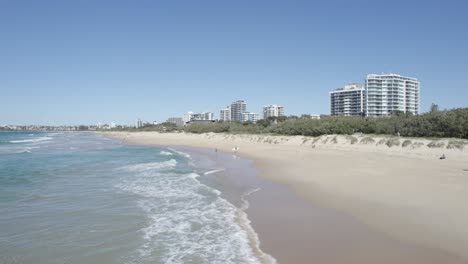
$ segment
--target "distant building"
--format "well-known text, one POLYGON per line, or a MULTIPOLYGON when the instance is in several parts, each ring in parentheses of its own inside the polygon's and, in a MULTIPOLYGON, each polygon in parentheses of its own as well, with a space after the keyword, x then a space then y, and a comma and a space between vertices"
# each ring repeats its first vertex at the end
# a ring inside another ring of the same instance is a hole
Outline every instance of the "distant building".
POLYGON ((140 119, 138 119, 136 123, 136 128, 140 128, 143 127, 143 121, 140 119))
POLYGON ((211 112, 200 112, 202 113, 186 112, 188 113, 184 114, 183 121, 184 123, 188 123, 196 120, 197 121, 202 121, 206 120, 209 121, 213 121, 214 119, 214 114, 211 112))
POLYGON ((211 112, 204 112, 203 114, 202 112, 203 118, 202 120, 213 121, 214 121, 214 114, 211 112))
POLYGON ((354 83, 345 86, 334 91, 330 92, 330 112, 332 116, 364 116, 364 111, 365 89, 358 84, 354 83))
POLYGON ((284 108, 283 106, 275 105, 267 105, 263 107, 263 117, 264 119, 268 119, 270 117, 275 117, 284 116, 284 108))
POLYGON ((245 101, 243 100, 239 100, 232 103, 230 109, 231 117, 231 121, 238 121, 242 122, 243 117, 242 113, 247 112, 247 105, 245 101))
POLYGON ((320 119, 321 117, 320 115, 314 114, 305 114, 301 115, 301 118, 306 119, 320 119))
POLYGON ((168 118, 166 122, 175 124, 176 125, 179 127, 180 127, 184 126, 184 122, 183 118, 171 117, 173 118, 168 118))
POLYGON ((183 122, 185 123, 190 122, 194 113, 192 112, 188 112, 184 114, 183 117, 183 122))
POLYGON ((241 122, 248 122, 248 121, 256 123, 259 119, 259 115, 257 113, 247 112, 243 112, 241 115, 241 122))
POLYGON ((116 128, 116 124, 113 122, 111 122, 109 128, 110 126, 110 129, 116 128))
POLYGON ((228 106, 220 111, 220 115, 219 120, 227 122, 231 120, 231 111, 230 106, 228 106))
POLYGON ((418 115, 420 111, 420 82, 415 78, 407 77, 396 74, 368 74, 366 80, 365 93, 365 108, 366 116, 375 117, 392 115, 396 112, 411 113, 418 115))
POLYGON ((186 125, 197 124, 211 124, 217 122, 214 120, 193 120, 187 123, 186 124, 186 125))

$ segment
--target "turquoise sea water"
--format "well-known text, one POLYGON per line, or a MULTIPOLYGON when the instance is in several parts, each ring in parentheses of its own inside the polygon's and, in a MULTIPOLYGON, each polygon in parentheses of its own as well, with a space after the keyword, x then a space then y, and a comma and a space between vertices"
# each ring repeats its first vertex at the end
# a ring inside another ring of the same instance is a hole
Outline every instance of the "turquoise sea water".
POLYGON ((8 133, 0 133, 0 263, 260 263, 253 251, 251 235, 242 223, 242 214, 238 208, 223 198, 220 191, 200 182, 199 177, 203 169, 197 168, 188 154, 168 148, 129 146, 96 134, 88 133, 8 133))

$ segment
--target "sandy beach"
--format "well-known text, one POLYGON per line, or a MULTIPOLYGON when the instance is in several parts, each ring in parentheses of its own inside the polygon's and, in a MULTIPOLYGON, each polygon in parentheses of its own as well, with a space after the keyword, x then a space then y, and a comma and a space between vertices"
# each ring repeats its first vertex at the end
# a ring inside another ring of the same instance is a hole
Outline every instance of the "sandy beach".
POLYGON ((216 149, 225 152, 233 152, 233 148, 238 147, 237 155, 254 160, 260 176, 277 184, 277 193, 292 190, 297 197, 275 200, 275 191, 252 197, 256 205, 247 212, 253 219, 253 227, 259 234, 263 250, 271 254, 282 263, 311 263, 316 260, 320 263, 468 263, 468 225, 468 157, 467 146, 449 139, 441 140, 391 138, 373 136, 323 136, 318 138, 258 135, 200 134, 141 132, 110 132, 105 134, 131 144, 148 144, 216 149), (270 214, 270 221, 259 222, 254 219, 270 214), (447 159, 438 159, 443 154, 447 159))

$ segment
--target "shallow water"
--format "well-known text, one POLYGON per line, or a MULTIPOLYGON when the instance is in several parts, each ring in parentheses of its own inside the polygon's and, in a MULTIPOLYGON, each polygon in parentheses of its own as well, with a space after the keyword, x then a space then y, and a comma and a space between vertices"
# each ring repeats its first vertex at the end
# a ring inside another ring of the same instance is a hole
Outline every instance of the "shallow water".
POLYGON ((233 188, 215 176, 230 168, 214 168, 211 161, 196 153, 189 154, 171 148, 128 146, 92 133, 17 133, 0 133, 0 263, 259 263, 258 250, 255 246, 255 236, 242 210, 237 209, 246 206, 244 194, 252 190, 253 186, 238 186, 233 188))

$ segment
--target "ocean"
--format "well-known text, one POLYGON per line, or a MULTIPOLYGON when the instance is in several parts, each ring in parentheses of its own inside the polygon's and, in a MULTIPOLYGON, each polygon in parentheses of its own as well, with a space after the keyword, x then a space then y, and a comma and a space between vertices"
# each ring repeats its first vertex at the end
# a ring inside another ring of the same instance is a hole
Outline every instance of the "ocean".
POLYGON ((248 206, 247 196, 258 190, 252 185, 233 185, 223 179, 223 174, 243 172, 238 169, 248 164, 242 160, 216 153, 216 160, 200 153, 162 147, 127 145, 94 133, 2 132, 0 136, 0 263, 232 263, 256 263, 275 262, 272 258, 260 251, 258 239, 244 211, 248 206))

